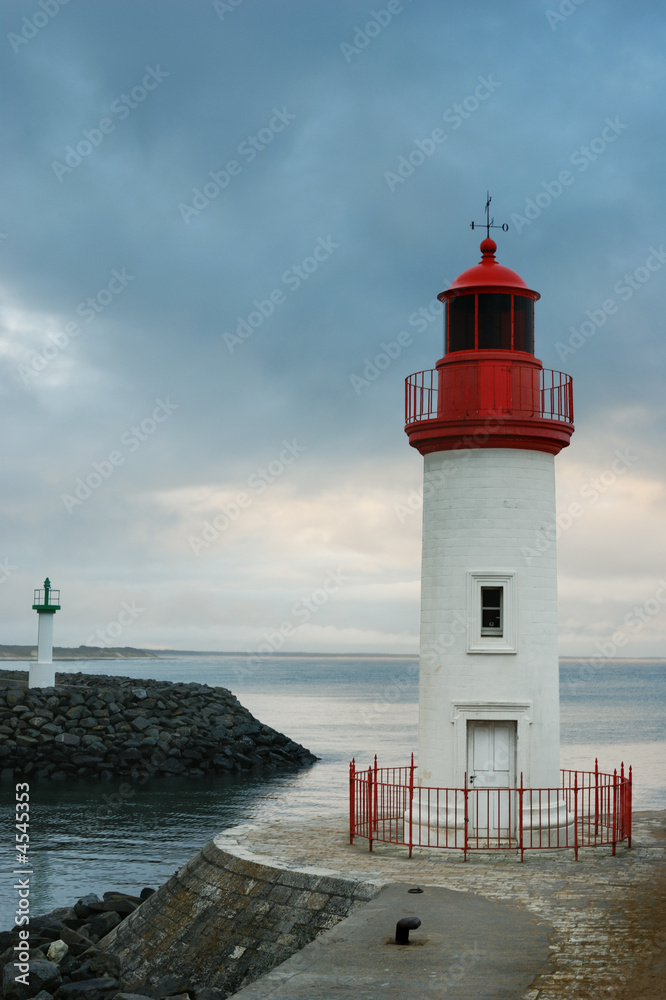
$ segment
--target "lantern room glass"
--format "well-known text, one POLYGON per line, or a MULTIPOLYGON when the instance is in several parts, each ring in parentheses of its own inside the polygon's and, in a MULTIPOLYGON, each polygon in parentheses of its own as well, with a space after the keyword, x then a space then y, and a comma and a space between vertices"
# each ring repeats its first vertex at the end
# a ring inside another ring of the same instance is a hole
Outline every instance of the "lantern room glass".
POLYGON ((478 349, 496 349, 511 350, 511 294, 478 294, 478 349))
POLYGON ((532 354, 534 353, 534 302, 526 297, 514 296, 514 350, 526 352, 532 354))
POLYGON ((473 350, 475 346, 475 294, 456 297, 447 302, 448 342, 448 351, 453 352, 465 350, 473 350))
POLYGON ((475 350, 511 350, 534 354, 534 304, 531 298, 505 293, 488 292, 458 295, 447 300, 445 317, 447 353, 475 350))

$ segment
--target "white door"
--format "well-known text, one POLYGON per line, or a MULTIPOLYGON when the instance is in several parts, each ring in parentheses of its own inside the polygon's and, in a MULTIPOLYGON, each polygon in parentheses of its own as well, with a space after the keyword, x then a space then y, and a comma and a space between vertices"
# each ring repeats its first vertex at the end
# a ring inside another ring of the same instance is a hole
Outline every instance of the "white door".
POLYGON ((507 836, 515 832, 515 796, 504 790, 515 787, 516 722, 470 721, 468 727, 467 767, 470 805, 471 835, 489 837, 507 836))

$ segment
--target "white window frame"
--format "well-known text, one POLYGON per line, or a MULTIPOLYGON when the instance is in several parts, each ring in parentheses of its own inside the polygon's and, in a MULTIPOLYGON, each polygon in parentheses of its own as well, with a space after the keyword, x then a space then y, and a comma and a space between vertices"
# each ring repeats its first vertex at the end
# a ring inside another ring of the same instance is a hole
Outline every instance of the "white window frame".
POLYGON ((467 653, 517 653, 516 603, 516 575, 514 571, 470 571, 468 575, 468 620, 470 624, 467 635, 467 653), (482 587, 498 588, 502 589, 502 635, 483 635, 481 625, 482 620, 481 611, 482 587))

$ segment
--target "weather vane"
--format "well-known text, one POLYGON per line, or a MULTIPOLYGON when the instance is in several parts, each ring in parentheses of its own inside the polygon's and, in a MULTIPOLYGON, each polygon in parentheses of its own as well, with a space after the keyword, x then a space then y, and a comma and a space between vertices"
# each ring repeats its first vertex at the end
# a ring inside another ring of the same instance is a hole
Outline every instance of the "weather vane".
POLYGON ((487 194, 487 199, 485 208, 486 212, 486 223, 479 223, 471 222, 471 227, 473 230, 478 227, 485 227, 487 230, 487 238, 489 238, 490 232, 490 228, 498 228, 505 232, 508 231, 509 227, 506 223, 499 225, 494 225, 494 217, 490 219, 489 207, 492 199, 488 191, 487 194))

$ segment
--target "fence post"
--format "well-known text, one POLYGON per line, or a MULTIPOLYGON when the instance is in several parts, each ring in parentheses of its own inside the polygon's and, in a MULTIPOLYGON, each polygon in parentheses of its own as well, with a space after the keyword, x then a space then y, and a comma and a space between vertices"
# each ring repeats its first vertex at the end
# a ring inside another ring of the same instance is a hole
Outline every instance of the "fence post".
POLYGON ((598 835, 599 817, 599 777, 598 758, 595 758, 595 841, 598 835))
POLYGON ((467 861, 468 843, 469 811, 468 804, 467 771, 464 775, 464 787, 463 791, 464 797, 464 861, 467 861))
POLYGON ((412 858, 413 838, 413 806, 414 784, 414 756, 412 751, 411 757, 410 770, 409 797, 409 857, 412 858))
POLYGON ((613 778, 613 792, 612 815, 612 854, 615 855, 616 851, 617 825, 618 793, 618 781, 617 768, 615 768, 613 778))
POLYGON ((632 830, 632 767, 630 764, 628 775, 628 785, 627 789, 628 793, 627 801, 628 817, 628 847, 631 848, 632 830))
POLYGON ((374 797, 373 784, 373 771, 372 766, 369 766, 367 774, 367 781, 368 785, 367 790, 368 831, 369 851, 372 852, 373 842, 374 816, 373 818, 373 801, 374 797))
POLYGON ((523 824, 523 796, 524 792, 523 783, 523 773, 522 770, 520 776, 519 799, 519 836, 520 858, 522 863, 524 860, 524 844, 523 837, 524 833, 523 824))
POLYGON ((374 825, 378 825, 378 782, 377 777, 378 771, 377 756, 375 753, 374 758, 374 790, 373 813, 373 818, 374 822, 373 829, 374 831, 374 825))
POLYGON ((579 852, 578 835, 578 783, 577 778, 578 772, 574 772, 574 853, 576 862, 578 859, 579 852))
POLYGON ((349 767, 349 778, 350 786, 349 790, 350 840, 350 845, 353 845, 354 841, 355 827, 355 760, 353 757, 349 767))
POLYGON ((621 761, 619 781, 619 804, 618 835, 618 841, 624 841, 626 834, 626 792, 625 783, 624 762, 621 761))

